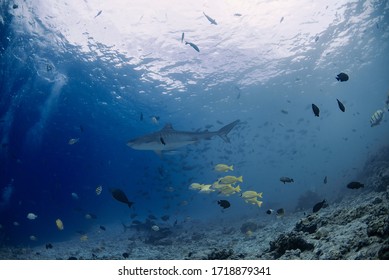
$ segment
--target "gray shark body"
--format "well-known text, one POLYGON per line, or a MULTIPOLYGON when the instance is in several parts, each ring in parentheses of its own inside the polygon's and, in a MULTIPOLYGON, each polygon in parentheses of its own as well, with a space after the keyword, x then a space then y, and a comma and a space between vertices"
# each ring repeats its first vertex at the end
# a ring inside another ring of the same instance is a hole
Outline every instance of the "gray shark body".
POLYGON ((223 127, 217 131, 190 132, 184 131, 178 131, 173 128, 171 124, 167 124, 164 128, 159 131, 136 138, 129 141, 127 143, 128 146, 136 150, 152 150, 158 153, 165 151, 172 151, 190 144, 192 144, 202 140, 208 140, 217 135, 222 138, 225 142, 229 142, 227 135, 239 122, 239 120, 237 120, 223 127))

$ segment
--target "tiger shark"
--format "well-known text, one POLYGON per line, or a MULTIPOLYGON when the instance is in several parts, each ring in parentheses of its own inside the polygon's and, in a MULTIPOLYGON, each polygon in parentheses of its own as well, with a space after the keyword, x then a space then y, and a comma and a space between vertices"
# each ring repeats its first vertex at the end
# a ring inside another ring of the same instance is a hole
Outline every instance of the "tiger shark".
POLYGON ((227 136, 230 131, 241 121, 237 120, 229 124, 228 124, 216 131, 209 131, 195 132, 181 131, 175 130, 171 124, 167 124, 159 131, 136 138, 129 141, 127 143, 128 146, 136 150, 150 150, 154 151, 160 155, 163 151, 172 151, 190 144, 192 144, 202 140, 208 140, 217 135, 222 138, 225 142, 229 143, 230 141, 227 136))

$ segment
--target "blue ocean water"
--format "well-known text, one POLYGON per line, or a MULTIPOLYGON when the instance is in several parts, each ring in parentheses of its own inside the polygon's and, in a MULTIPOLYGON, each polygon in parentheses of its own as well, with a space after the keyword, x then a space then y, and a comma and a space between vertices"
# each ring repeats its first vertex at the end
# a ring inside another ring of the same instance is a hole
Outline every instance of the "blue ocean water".
POLYGON ((170 219, 162 223, 172 225, 194 221, 213 222, 222 219, 238 225, 247 217, 270 222, 275 221, 265 213, 267 209, 285 208, 285 218, 295 210, 300 197, 310 191, 330 203, 350 191, 345 187, 350 181, 361 180, 365 162, 389 143, 389 129, 387 107, 389 84, 389 6, 387 1, 332 1, 328 4, 268 1, 247 1, 243 3, 212 1, 162 3, 150 1, 135 2, 131 7, 122 7, 119 0, 108 4, 101 1, 69 1, 66 5, 58 1, 13 1, 3 0, 0 5, 0 90, 0 244, 29 245, 72 239, 99 225, 131 224, 131 214, 143 222, 150 214, 158 217, 169 215, 170 219), (148 151, 133 150, 126 145, 127 140, 160 130, 169 122, 179 131, 215 131, 238 118, 242 122, 229 133, 230 144, 216 137, 161 155, 148 151), (239 195, 202 194, 188 188, 192 182, 210 184, 226 174, 243 176, 242 191, 251 190, 263 192, 262 207, 246 203, 239 195), (112 198, 109 188, 121 188, 134 204, 131 209, 112 198), (213 170, 217 163, 234 165, 234 172, 220 174, 213 170), (371 127, 370 118, 379 108, 385 112, 379 125, 371 127), (231 202, 231 207, 223 211, 217 203, 221 198, 231 202), (351 77, 344 83, 334 79, 342 71, 351 77), (186 41, 196 43, 200 52, 181 42, 182 32, 186 41), (282 184, 279 179, 283 176, 293 177, 294 184, 282 184), (216 19, 217 25, 213 25, 203 16, 203 11, 216 19), (312 111, 312 102, 320 108, 320 117, 315 117, 312 111), (64 222, 64 230, 59 232, 55 223, 58 218, 64 222), (345 113, 339 110, 336 98, 346 106, 345 113), (26 219, 29 212, 39 216, 34 220, 26 219), (101 195, 95 193, 98 186, 103 188, 101 195), (69 139, 79 139, 75 144, 69 144, 69 139), (326 175, 329 183, 322 182, 326 175))

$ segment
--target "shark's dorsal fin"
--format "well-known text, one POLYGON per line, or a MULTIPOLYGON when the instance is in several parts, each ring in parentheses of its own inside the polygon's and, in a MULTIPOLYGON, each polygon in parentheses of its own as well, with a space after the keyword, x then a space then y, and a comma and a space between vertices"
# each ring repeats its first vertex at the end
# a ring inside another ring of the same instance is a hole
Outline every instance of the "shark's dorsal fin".
POLYGON ((162 131, 167 131, 174 130, 174 129, 171 123, 167 123, 163 128, 162 131))

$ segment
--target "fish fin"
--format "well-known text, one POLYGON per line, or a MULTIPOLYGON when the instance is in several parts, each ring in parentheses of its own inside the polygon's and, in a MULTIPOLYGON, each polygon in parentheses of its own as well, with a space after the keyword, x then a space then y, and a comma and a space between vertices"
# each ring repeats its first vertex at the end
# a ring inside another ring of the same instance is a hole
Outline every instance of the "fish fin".
POLYGON ((230 131, 241 121, 239 119, 223 127, 217 131, 217 135, 223 139, 226 143, 230 143, 230 141, 228 137, 227 136, 230 131))
POLYGON ((337 81, 340 81, 340 78, 338 77, 336 77, 337 81))

